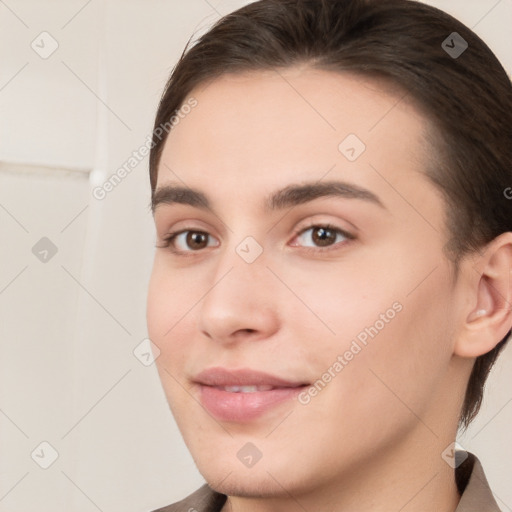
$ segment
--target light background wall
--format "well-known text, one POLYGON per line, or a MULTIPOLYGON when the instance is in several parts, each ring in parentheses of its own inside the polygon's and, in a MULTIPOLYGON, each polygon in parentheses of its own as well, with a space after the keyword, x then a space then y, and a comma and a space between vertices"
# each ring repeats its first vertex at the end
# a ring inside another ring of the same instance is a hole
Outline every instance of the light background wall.
MULTIPOLYGON (((147 140, 162 86, 192 32, 203 31, 220 16, 248 2, 208 0, 45 0, 0 0, 0 281, 0 512, 68 511, 143 512, 177 500, 196 489, 203 481, 184 445, 165 402, 154 365, 145 366, 133 352, 146 337, 145 300, 155 241, 150 212, 147 158, 135 166, 125 179, 101 201, 92 195, 92 189, 123 165, 147 140)), ((460 443, 479 455, 503 511, 512 511, 512 444, 509 433, 512 422, 512 347, 508 347, 490 378, 482 413, 460 443)), ((455 15, 479 33, 511 72, 512 0, 438 0, 429 2, 455 15)))

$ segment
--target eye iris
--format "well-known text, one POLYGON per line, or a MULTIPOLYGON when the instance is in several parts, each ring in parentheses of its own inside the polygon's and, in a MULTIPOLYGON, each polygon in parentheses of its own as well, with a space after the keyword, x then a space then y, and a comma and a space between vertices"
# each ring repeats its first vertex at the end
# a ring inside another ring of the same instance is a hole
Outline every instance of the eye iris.
POLYGON ((201 245, 201 242, 206 242, 207 238, 207 234, 202 232, 193 232, 193 231, 187 233, 186 240, 187 245, 192 248, 197 248, 201 249, 201 248, 205 247, 205 245, 201 245))
POLYGON ((313 228, 313 238, 314 242, 321 246, 325 246, 335 241, 336 237, 336 233, 332 230, 323 228, 324 227, 313 228), (315 236, 315 232, 319 234, 319 236, 315 236))

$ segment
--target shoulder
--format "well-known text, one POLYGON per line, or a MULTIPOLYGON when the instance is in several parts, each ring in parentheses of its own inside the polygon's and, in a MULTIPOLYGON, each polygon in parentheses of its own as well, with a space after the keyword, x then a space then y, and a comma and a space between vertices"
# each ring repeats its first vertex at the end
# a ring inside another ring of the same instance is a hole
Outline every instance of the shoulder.
POLYGON ((208 484, 204 484, 203 486, 182 500, 173 504, 167 506, 153 511, 154 512, 219 512, 227 499, 226 495, 220 494, 211 489, 208 484))

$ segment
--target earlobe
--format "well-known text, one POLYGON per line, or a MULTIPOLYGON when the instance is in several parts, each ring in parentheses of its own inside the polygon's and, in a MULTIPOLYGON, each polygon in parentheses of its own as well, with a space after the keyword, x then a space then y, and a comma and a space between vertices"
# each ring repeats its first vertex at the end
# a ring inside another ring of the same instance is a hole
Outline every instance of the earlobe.
MULTIPOLYGON (((464 357, 476 358, 490 351, 505 337, 512 327, 512 232, 507 232, 494 239, 487 247, 476 265, 479 270, 479 277, 475 280, 471 279, 472 307, 468 313, 462 329, 454 347, 454 353, 459 356, 464 357)), ((474 267, 467 272, 476 272, 474 267)))

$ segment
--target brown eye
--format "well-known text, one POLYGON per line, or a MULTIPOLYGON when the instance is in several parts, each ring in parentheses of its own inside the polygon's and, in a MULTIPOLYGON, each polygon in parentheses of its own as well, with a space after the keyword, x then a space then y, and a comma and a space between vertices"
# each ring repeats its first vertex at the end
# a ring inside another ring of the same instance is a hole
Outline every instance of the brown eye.
POLYGON ((208 234, 204 232, 194 231, 188 231, 186 237, 185 244, 192 249, 201 249, 207 246, 207 240, 208 234))
POLYGON ((156 247, 164 248, 168 248, 173 252, 179 255, 189 255, 194 252, 198 252, 203 249, 216 244, 209 243, 209 239, 213 237, 206 232, 195 230, 181 230, 181 231, 170 233, 163 240, 163 244, 156 247))
POLYGON ((336 232, 332 230, 321 227, 313 227, 312 237, 313 241, 320 246, 325 246, 335 242, 336 238, 336 232))
POLYGON ((354 236, 334 226, 328 225, 313 225, 301 231, 296 238, 304 247, 313 249, 316 247, 326 247, 345 242, 354 238, 354 236))

